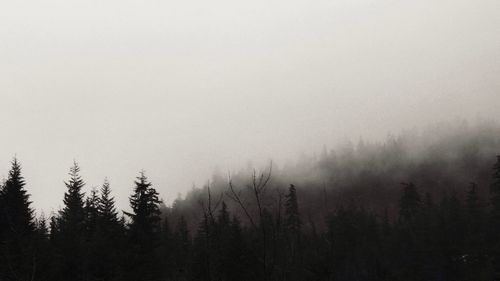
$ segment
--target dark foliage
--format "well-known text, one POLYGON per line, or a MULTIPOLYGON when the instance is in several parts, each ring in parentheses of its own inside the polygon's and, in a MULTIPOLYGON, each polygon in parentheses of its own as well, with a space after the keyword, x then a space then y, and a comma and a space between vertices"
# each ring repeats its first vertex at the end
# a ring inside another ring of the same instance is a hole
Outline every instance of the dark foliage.
MULTIPOLYGON (((242 173, 234 176, 222 187, 222 179, 215 177, 211 185, 201 189, 195 189, 184 199, 177 199, 170 208, 163 205, 153 185, 141 171, 130 197, 130 212, 124 212, 128 219, 119 216, 107 179, 99 190, 93 189, 86 197, 82 189, 85 185, 76 162, 70 170, 63 209, 49 218, 42 216, 35 218, 18 161, 14 159, 8 177, 0 187, 0 280, 89 280, 122 280, 126 281, 193 280, 221 281, 240 280, 454 280, 500 280, 500 156, 492 162, 494 154, 486 155, 493 147, 500 148, 498 139, 483 136, 450 149, 442 149, 442 142, 434 143, 418 152, 428 156, 411 156, 406 141, 389 142, 375 149, 364 144, 356 150, 339 154, 326 155, 302 167, 312 173, 316 168, 321 173, 312 178, 293 181, 288 169, 278 171, 271 181, 271 169, 260 174, 254 170, 246 180, 242 173)), ((304 173, 294 173, 295 178, 304 173)))

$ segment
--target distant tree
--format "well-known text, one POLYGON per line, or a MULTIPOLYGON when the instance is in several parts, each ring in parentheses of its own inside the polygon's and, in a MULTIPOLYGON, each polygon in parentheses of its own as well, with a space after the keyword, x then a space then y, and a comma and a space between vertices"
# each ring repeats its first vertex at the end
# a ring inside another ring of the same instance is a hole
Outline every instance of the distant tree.
POLYGON ((453 191, 447 200, 445 200, 441 207, 442 217, 443 220, 441 232, 443 236, 441 243, 441 245, 445 259, 445 270, 448 280, 459 280, 463 274, 464 264, 462 258, 464 255, 464 248, 466 229, 465 212, 462 203, 459 199, 457 193, 453 191))
POLYGON ((222 201, 222 206, 217 217, 215 249, 214 250, 216 259, 217 259, 215 268, 216 272, 217 280, 224 280, 228 281, 233 280, 251 280, 251 271, 247 249, 243 238, 242 229, 239 220, 235 217, 231 218, 226 204, 222 201))
POLYGON ((486 254, 486 239, 485 230, 486 216, 483 204, 480 201, 478 194, 478 185, 475 183, 471 183, 468 192, 467 190, 466 205, 466 233, 464 251, 467 257, 465 261, 467 266, 466 275, 468 279, 486 280, 485 276, 484 276, 489 264, 487 255, 486 254))
POLYGON ((52 266, 52 258, 53 258, 51 245, 49 239, 49 228, 47 224, 47 221, 43 213, 39 217, 35 222, 35 234, 33 239, 35 255, 33 261, 36 267, 35 276, 34 280, 45 280, 52 279, 51 274, 53 270, 52 266))
POLYGON ((58 219, 54 214, 50 216, 49 231, 49 239, 51 242, 55 242, 57 236, 59 231, 60 231, 59 226, 58 219))
POLYGON ((397 223, 397 233, 395 242, 397 243, 396 252, 398 259, 394 262, 398 264, 396 275, 399 280, 421 280, 422 266, 422 253, 420 247, 421 240, 419 235, 422 233, 421 224, 422 204, 419 193, 413 183, 403 183, 403 191, 399 203, 399 219, 397 223))
POLYGON ((302 222, 301 222, 297 198, 296 190, 295 186, 291 184, 285 197, 285 229, 286 245, 287 247, 285 261, 286 259, 286 270, 289 274, 288 279, 294 280, 293 277, 298 278, 297 274, 298 264, 300 260, 300 256, 301 231, 302 222))
POLYGON ((185 280, 188 276, 188 270, 189 264, 191 257, 192 247, 192 243, 186 219, 182 215, 178 220, 174 234, 174 245, 173 249, 175 258, 174 266, 175 270, 173 274, 174 274, 174 280, 185 280))
POLYGON ((298 204, 295 185, 291 184, 289 188, 288 193, 285 199, 285 223, 287 231, 295 235, 299 233, 301 228, 302 223, 300 217, 298 204))
POLYGON ((497 156, 497 161, 493 167, 493 182, 491 186, 491 206, 492 204, 491 216, 493 224, 491 227, 495 228, 495 232, 500 235, 500 156, 497 156))
POLYGON ((406 221, 412 220, 418 213, 421 206, 421 200, 416 188, 413 183, 404 183, 403 195, 401 196, 400 203, 400 210, 399 214, 401 220, 406 221))
POLYGON ((352 202, 346 207, 340 207, 328 220, 328 230, 326 236, 330 249, 327 257, 328 263, 327 275, 329 279, 325 278, 325 280, 379 280, 378 262, 380 250, 378 248, 379 243, 378 226, 374 216, 363 209, 356 206, 352 202))
POLYGON ((493 257, 493 264, 494 276, 495 280, 500 280, 500 155, 499 155, 496 162, 493 167, 493 181, 491 187, 491 205, 492 205, 490 217, 490 222, 488 227, 489 231, 488 232, 491 256, 493 257))
POLYGON ((161 235, 160 257, 162 260, 162 272, 164 280, 169 280, 173 279, 174 275, 174 262, 176 257, 174 255, 174 240, 172 230, 169 223, 168 217, 165 217, 162 222, 161 235))
POLYGON ((49 241, 49 228, 47 225, 47 221, 44 214, 42 213, 35 223, 36 227, 36 232, 40 239, 49 241))
POLYGON ((95 233, 97 225, 99 214, 99 199, 96 188, 93 188, 90 193, 90 195, 86 198, 85 203, 85 224, 87 236, 87 239, 90 240, 92 239, 95 233))

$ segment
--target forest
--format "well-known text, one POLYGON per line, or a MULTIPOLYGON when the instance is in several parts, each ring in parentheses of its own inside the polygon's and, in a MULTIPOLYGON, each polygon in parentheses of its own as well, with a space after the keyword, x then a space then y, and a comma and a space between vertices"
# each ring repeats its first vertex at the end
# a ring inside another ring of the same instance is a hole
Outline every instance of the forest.
POLYGON ((14 158, 0 191, 0 280, 94 281, 103 280, 145 281, 174 280, 205 280, 209 281, 254 280, 500 280, 500 126, 494 122, 482 122, 472 125, 465 122, 439 124, 418 132, 411 130, 378 142, 359 141, 356 145, 348 143, 312 156, 303 156, 296 162, 279 167, 272 163, 262 169, 246 168, 233 174, 217 172, 204 187, 196 187, 170 204, 164 204, 156 187, 142 171, 131 185, 128 211, 121 211, 115 202, 110 184, 106 179, 100 188, 84 194, 85 180, 80 175, 80 166, 75 162, 69 170, 62 208, 48 217, 35 213, 29 194, 29 179, 25 178, 19 158, 14 158))

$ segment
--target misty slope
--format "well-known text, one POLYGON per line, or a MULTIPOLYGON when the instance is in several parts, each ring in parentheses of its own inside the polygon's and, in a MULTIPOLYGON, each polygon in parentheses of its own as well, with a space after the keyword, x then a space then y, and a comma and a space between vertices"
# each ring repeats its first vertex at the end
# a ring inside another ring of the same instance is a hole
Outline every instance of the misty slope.
MULTIPOLYGON (((483 121, 472 124, 466 122, 444 123, 431 126, 421 131, 413 130, 406 131, 396 136, 389 135, 383 143, 373 143, 360 141, 356 144, 348 143, 328 151, 325 149, 319 156, 303 157, 296 163, 290 163, 280 168, 273 167, 270 181, 262 194, 262 205, 265 210, 278 217, 282 209, 283 192, 291 183, 297 187, 300 212, 307 228, 313 226, 323 228, 326 217, 341 206, 349 204, 354 204, 382 215, 386 210, 393 218, 397 211, 401 189, 401 182, 413 182, 421 194, 430 193, 436 202, 445 193, 455 192, 459 198, 463 197, 470 183, 477 183, 482 201, 487 203, 491 174, 496 155, 500 154, 500 125, 492 121, 483 121)), ((187 217, 193 230, 201 218, 203 207, 209 206, 206 185, 203 189, 194 188, 183 198, 177 199, 172 206, 164 209, 168 217, 175 220, 182 216, 187 217)), ((228 179, 226 175, 215 174, 210 184, 212 205, 216 207, 219 200, 226 202, 232 212, 245 222, 249 221, 239 205, 229 197, 228 179)), ((251 218, 258 215, 251 186, 253 169, 245 169, 232 176, 235 189, 248 209, 251 218)), ((262 169, 265 174, 270 170, 262 169)), ((257 170, 257 177, 261 174, 257 170)))

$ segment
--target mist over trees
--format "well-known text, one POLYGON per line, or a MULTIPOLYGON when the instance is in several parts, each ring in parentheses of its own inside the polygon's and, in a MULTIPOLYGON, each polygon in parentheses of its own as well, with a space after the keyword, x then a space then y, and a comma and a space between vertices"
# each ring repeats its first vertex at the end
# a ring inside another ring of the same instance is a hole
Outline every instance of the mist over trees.
POLYGON ((113 198, 113 186, 106 178, 100 188, 84 194, 85 181, 80 175, 80 168, 76 162, 70 167, 61 211, 47 216, 34 212, 20 162, 14 157, 9 173, 0 188, 0 280, 214 280, 500 280, 500 155, 500 126, 493 122, 482 122, 472 125, 460 122, 433 126, 421 132, 408 131, 379 143, 360 142, 341 146, 281 167, 272 164, 260 170, 248 169, 225 175, 215 174, 210 182, 202 188, 194 188, 183 198, 178 198, 169 207, 161 201, 157 188, 142 170, 130 187, 130 212, 120 211, 113 198))

